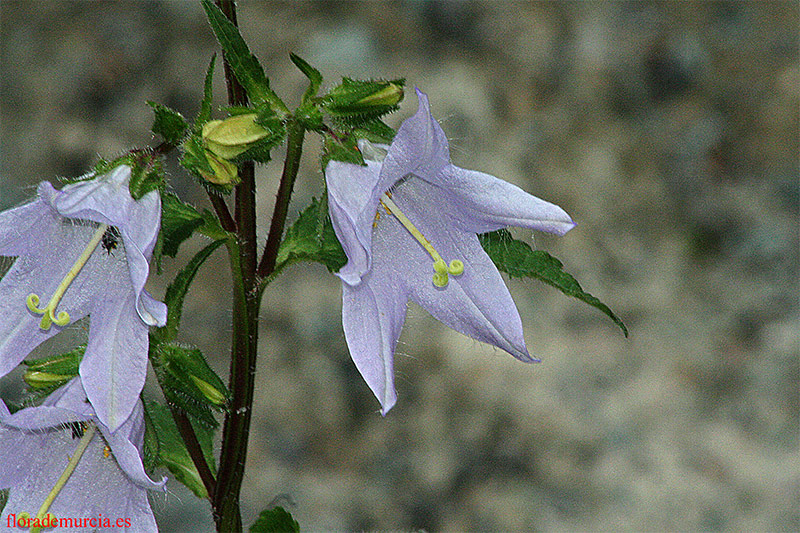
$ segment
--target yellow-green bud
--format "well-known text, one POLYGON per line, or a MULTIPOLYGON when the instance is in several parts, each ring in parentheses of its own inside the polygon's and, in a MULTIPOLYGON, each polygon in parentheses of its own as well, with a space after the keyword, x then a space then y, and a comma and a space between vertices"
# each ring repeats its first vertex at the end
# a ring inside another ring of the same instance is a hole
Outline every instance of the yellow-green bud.
POLYGON ((209 164, 213 170, 213 174, 209 174, 200 170, 200 172, 207 181, 219 185, 235 185, 239 183, 238 170, 236 165, 218 156, 214 153, 208 150, 204 150, 204 154, 209 164))
POLYGON ((72 377, 67 375, 29 370, 24 373, 23 378, 26 383, 33 389, 40 389, 50 387, 59 383, 68 381, 72 377))
POLYGON ((355 106, 377 106, 386 105, 390 106, 395 105, 401 101, 404 95, 403 87, 394 83, 388 83, 386 87, 355 102, 355 106))
POLYGON ((207 382, 195 376, 189 375, 192 381, 209 401, 215 405, 222 405, 225 403, 226 399, 225 395, 217 389, 207 382))
POLYGON ((202 132, 203 141, 207 149, 223 159, 231 159, 246 151, 255 143, 269 135, 269 131, 255 122, 257 116, 254 112, 230 117, 224 120, 215 120, 207 122, 203 127, 202 132))

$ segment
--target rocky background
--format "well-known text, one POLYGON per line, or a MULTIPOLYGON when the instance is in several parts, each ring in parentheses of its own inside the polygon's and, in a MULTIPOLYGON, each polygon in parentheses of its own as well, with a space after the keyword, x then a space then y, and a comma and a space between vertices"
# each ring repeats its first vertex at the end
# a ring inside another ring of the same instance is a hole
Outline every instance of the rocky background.
MULTIPOLYGON (((322 71, 330 87, 342 76, 403 77, 429 94, 435 115, 448 135, 455 164, 497 175, 564 207, 579 225, 563 239, 537 234, 531 242, 559 257, 584 286, 622 316, 632 333, 628 340, 599 312, 534 281, 509 281, 524 322, 529 349, 544 362, 531 366, 450 331, 413 305, 397 353, 399 403, 385 419, 349 359, 340 326, 340 282, 317 265, 293 267, 264 296, 256 411, 243 498, 246 523, 277 496, 307 530, 631 530, 800 531, 798 276, 798 4, 794 2, 441 2, 412 0, 388 2, 240 2, 239 18, 243 32, 278 92, 292 106, 306 85, 287 57, 293 50, 322 71)), ((2 0, 0 36, 0 209, 30 198, 38 180, 81 174, 98 158, 152 143, 148 100, 165 103, 192 117, 198 112, 204 69, 217 46, 196 1, 88 2, 2 0)), ((182 341, 199 346, 225 376, 230 308, 223 253, 218 254, 190 295, 182 341)), ((162 531, 210 531, 208 507, 173 482, 168 493, 151 497, 162 531)), ((310 134, 292 213, 322 191, 317 138, 310 134)), ((265 221, 274 198, 280 164, 259 169, 259 199, 265 221)), ((196 185, 173 163, 172 187, 183 199, 208 205, 196 185)), ((151 286, 161 296, 171 273, 204 243, 192 243, 151 286)), ((395 126, 417 109, 412 90, 401 111, 389 120, 395 126)), ((221 74, 215 82, 218 105, 225 104, 221 74)))

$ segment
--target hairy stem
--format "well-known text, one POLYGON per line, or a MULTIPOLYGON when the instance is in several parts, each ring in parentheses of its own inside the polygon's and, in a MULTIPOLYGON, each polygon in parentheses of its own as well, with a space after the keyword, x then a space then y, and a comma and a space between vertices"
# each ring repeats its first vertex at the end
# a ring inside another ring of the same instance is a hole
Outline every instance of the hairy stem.
POLYGON ((177 407, 170 405, 170 411, 189 454, 196 468, 210 499, 214 497, 216 480, 208 465, 199 442, 194 429, 187 414, 177 407))
MULTIPOLYGON (((239 171, 241 182, 236 188, 234 218, 236 228, 237 242, 228 246, 231 263, 233 282, 232 346, 229 385, 231 396, 230 408, 224 420, 220 465, 212 505, 217 531, 228 533, 242 531, 242 525, 239 498, 246 459, 252 408, 256 364, 259 302, 256 287, 256 268, 257 260, 255 219, 256 215, 254 164, 250 162, 241 165, 239 171)), ((230 105, 247 105, 248 97, 225 59, 224 68, 230 105)), ((217 4, 230 21, 236 24, 236 11, 234 0, 215 0, 217 4)))
POLYGON ((288 131, 287 152, 270 228, 263 255, 257 270, 258 277, 263 279, 273 273, 284 228, 294 184, 298 171, 302 152, 305 129, 301 123, 293 119, 289 119, 287 126, 288 131))

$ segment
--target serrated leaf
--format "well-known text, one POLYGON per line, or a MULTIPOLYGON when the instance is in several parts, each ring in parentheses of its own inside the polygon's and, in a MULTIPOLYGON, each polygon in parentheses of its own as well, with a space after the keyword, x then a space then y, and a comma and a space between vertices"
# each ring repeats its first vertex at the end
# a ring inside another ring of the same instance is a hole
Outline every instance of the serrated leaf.
POLYGON ((155 342, 156 346, 150 350, 150 358, 162 389, 168 402, 186 413, 205 426, 216 427, 218 424, 212 411, 225 411, 229 395, 223 382, 209 366, 199 349, 172 344, 155 342))
POLYGON ((605 314, 620 327, 627 338, 628 331, 622 320, 597 298, 584 291, 574 277, 564 271, 562 263, 544 251, 532 250, 527 243, 514 239, 507 230, 499 230, 478 236, 482 246, 499 270, 507 273, 512 277, 533 277, 558 289, 564 294, 578 299, 598 309, 605 314))
POLYGON ((276 262, 279 270, 292 263, 303 261, 321 262, 331 272, 337 271, 347 263, 347 258, 336 236, 327 211, 319 200, 313 199, 311 204, 301 212, 294 224, 288 229, 279 249, 276 262))
POLYGON ((235 236, 223 229, 217 217, 209 209, 204 209, 201 214, 204 222, 197 230, 197 232, 215 241, 235 238, 235 236))
POLYGON ((224 52, 225 58, 233 71, 237 79, 245 89, 251 102, 257 106, 265 102, 269 103, 273 109, 288 112, 287 108, 274 92, 269 87, 268 81, 261 66, 256 57, 252 54, 237 28, 225 15, 220 9, 209 0, 202 0, 202 4, 218 41, 224 52))
POLYGON ((179 144, 189 127, 188 123, 180 113, 156 102, 148 101, 146 103, 153 108, 155 115, 154 123, 151 129, 154 134, 159 135, 168 143, 175 145, 179 144))
POLYGON ((217 240, 208 245, 195 255, 177 275, 166 291, 164 302, 167 306, 168 312, 166 325, 153 331, 153 335, 161 342, 170 342, 176 338, 180 322, 183 302, 190 286, 200 267, 206 260, 225 240, 217 240))
POLYGON ((299 523, 293 519, 292 515, 281 507, 273 508, 262 511, 255 523, 250 528, 250 533, 299 533, 300 530, 299 523))
POLYGON ((291 60, 298 68, 310 81, 309 85, 302 98, 301 102, 305 103, 316 96, 322 82, 322 76, 319 70, 313 67, 297 55, 291 52, 290 57, 291 60))
MULTIPOLYGON (((208 494, 200 476, 185 446, 168 408, 155 402, 145 402, 146 419, 150 424, 157 441, 157 463, 166 467, 178 481, 185 485, 200 498, 207 498, 208 494)), ((216 469, 213 454, 213 440, 214 430, 193 423, 194 429, 206 460, 213 473, 216 469)))
POLYGON ((375 120, 361 125, 360 127, 353 130, 352 134, 355 138, 368 140, 375 143, 390 144, 394 138, 396 131, 380 120, 375 120))
POLYGON ((175 195, 171 193, 163 193, 162 198, 162 208, 161 231, 163 242, 162 253, 171 257, 175 257, 181 244, 190 237, 197 228, 204 224, 204 218, 195 208, 183 202, 175 195))

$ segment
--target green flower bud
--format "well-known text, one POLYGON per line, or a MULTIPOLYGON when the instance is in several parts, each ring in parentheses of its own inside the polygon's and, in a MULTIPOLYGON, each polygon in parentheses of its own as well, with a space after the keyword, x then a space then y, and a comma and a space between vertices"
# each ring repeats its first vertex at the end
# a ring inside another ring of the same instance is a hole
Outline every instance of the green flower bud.
POLYGON ((222 159, 230 160, 244 152, 257 142, 270 135, 269 131, 256 122, 257 114, 253 113, 231 116, 224 120, 212 120, 203 125, 202 136, 206 148, 222 159))
POLYGON ((224 393, 220 391, 207 382, 193 375, 189 375, 192 381, 203 394, 212 404, 220 406, 225 404, 227 399, 224 393))
POLYGON ((236 165, 218 156, 209 150, 204 150, 204 154, 209 164, 213 170, 213 175, 198 169, 205 180, 218 185, 235 185, 239 183, 238 170, 236 165))
POLYGON ((27 370, 23 376, 24 381, 33 389, 42 389, 51 387, 68 381, 74 376, 31 370, 27 370))
POLYGON ((362 98, 354 103, 355 107, 362 106, 366 107, 373 106, 393 106, 397 104, 402 100, 404 93, 402 86, 390 82, 384 88, 379 90, 374 93, 362 98))

